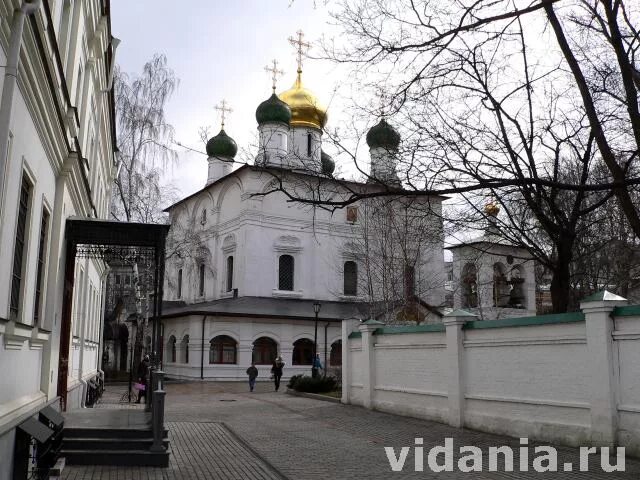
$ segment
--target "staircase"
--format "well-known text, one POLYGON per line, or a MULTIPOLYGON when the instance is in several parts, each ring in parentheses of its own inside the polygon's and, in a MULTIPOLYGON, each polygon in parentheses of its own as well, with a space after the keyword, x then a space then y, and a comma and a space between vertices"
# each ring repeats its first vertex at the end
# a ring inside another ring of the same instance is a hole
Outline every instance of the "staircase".
POLYGON ((167 437, 167 429, 164 430, 164 445, 166 450, 162 452, 154 452, 150 450, 153 443, 153 436, 151 430, 126 429, 120 428, 65 428, 63 436, 63 442, 60 456, 65 458, 68 465, 107 465, 130 466, 146 466, 167 467, 169 459, 169 443, 167 437))
POLYGON ((146 417, 143 422, 115 422, 111 419, 110 424, 95 425, 97 419, 93 416, 93 425, 87 425, 89 421, 71 422, 64 428, 60 457, 64 457, 67 465, 106 465, 129 466, 146 466, 167 467, 169 460, 169 448, 168 433, 165 428, 163 435, 163 443, 166 451, 156 452, 150 451, 153 444, 153 433, 146 417))

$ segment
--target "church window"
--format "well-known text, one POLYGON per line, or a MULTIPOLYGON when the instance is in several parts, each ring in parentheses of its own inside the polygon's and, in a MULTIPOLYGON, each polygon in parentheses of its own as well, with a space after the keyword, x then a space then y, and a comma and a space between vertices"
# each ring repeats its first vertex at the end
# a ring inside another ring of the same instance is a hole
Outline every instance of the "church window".
POLYGON ((310 157, 311 157, 312 140, 312 136, 311 133, 308 133, 307 138, 307 156, 310 157))
POLYGON ((313 341, 305 338, 294 341, 293 348, 292 365, 311 365, 313 360, 314 346, 313 341))
POLYGON ((234 258, 233 256, 229 256, 228 258, 227 256, 226 277, 226 291, 228 292, 232 291, 233 287, 233 278, 234 262, 234 258))
POLYGON ((169 339, 168 341, 167 350, 170 354, 170 362, 175 363, 176 361, 176 337, 172 335, 169 339))
POLYGON ((130 285, 131 281, 131 279, 130 275, 126 275, 124 279, 125 281, 125 285, 130 285))
POLYGON ((357 222, 358 216, 358 208, 354 206, 350 206, 352 207, 347 207, 346 214, 347 223, 348 222, 353 223, 357 222))
POLYGON ((205 225, 207 220, 207 213, 206 208, 202 210, 201 214, 200 223, 203 225, 205 225))
POLYGON ((476 265, 469 263, 463 267, 461 282, 462 306, 464 308, 474 308, 478 306, 477 276, 476 265))
POLYGON ((356 262, 352 261, 348 261, 344 263, 344 283, 343 287, 344 295, 348 295, 352 296, 357 295, 357 266, 356 262))
POLYGON ((116 285, 120 285, 121 283, 121 276, 118 274, 116 274, 115 277, 115 283, 116 285))
POLYGON ((199 269, 199 296, 204 296, 205 288, 205 266, 204 264, 200 264, 199 269))
POLYGON ((188 334, 183 337, 181 344, 181 363, 189 364, 189 336, 188 334))
POLYGON ((211 364, 237 364, 237 342, 232 338, 226 335, 220 335, 215 337, 210 341, 209 362, 211 364))
POLYGON ((255 364, 262 365, 271 365, 277 356, 277 343, 272 339, 268 337, 260 337, 253 343, 253 350, 252 359, 255 364))
POLYGON ((48 227, 49 215, 44 209, 42 213, 40 235, 39 241, 37 271, 35 295, 34 310, 34 324, 37 324, 40 316, 41 309, 42 289, 44 279, 45 266, 46 244, 47 233, 48 227))
POLYGON ((10 314, 12 319, 16 319, 19 312, 23 287, 24 265, 24 253, 26 242, 29 212, 29 205, 31 200, 32 186, 25 174, 22 179, 18 208, 18 214, 15 238, 10 304, 10 314))
POLYGON ((330 361, 329 359, 330 366, 335 367, 342 365, 342 340, 337 340, 331 345, 330 356, 330 361))
POLYGON ((285 290, 292 291, 294 288, 294 257, 290 255, 281 255, 279 258, 278 285, 279 290, 285 290))
POLYGON ((177 297, 178 299, 182 298, 182 287, 183 275, 183 271, 184 270, 180 269, 178 271, 178 276, 177 293, 177 297))

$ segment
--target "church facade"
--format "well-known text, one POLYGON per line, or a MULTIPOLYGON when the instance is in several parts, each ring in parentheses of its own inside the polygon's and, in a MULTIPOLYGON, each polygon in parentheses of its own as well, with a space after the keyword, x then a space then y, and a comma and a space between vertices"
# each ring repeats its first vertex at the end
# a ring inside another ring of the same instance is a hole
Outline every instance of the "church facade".
MULTIPOLYGON (((373 183, 348 182, 334 177, 334 160, 322 150, 322 134, 328 115, 313 93, 303 86, 300 62, 293 88, 279 94, 274 93, 256 109, 260 145, 253 164, 231 170, 238 147, 223 129, 207 143, 208 177, 204 188, 168 208, 171 224, 166 265, 165 306, 163 313, 163 367, 169 377, 238 380, 246 378, 245 370, 254 360, 260 372, 259 379, 268 378, 271 364, 277 354, 285 360, 285 378, 298 373, 310 373, 315 340, 323 367, 333 370, 341 366, 341 320, 369 317, 375 295, 363 256, 362 225, 368 207, 359 203, 333 212, 289 199, 292 191, 302 196, 321 190, 329 195, 346 195, 350 189, 381 188, 373 183)), ((372 157, 372 176, 400 185, 392 161, 400 140, 399 134, 383 120, 370 131, 367 139, 372 157)), ((437 235, 421 246, 412 263, 411 285, 418 285, 423 277, 444 271, 442 237, 437 235)), ((439 313, 435 307, 442 304, 444 292, 439 278, 420 299, 423 321, 439 321, 439 313), (421 304, 433 307, 426 311, 421 304)), ((430 198, 431 208, 441 209, 442 198, 430 198)), ((441 230, 434 215, 435 229, 441 230)))
POLYGON ((252 361, 257 364, 260 379, 268 378, 272 360, 280 354, 286 363, 284 377, 310 372, 314 350, 327 370, 341 368, 341 321, 374 318, 390 323, 437 323, 444 313, 446 280, 441 196, 414 198, 403 193, 397 169, 400 134, 383 118, 366 135, 372 165, 366 182, 347 181, 334 176, 335 162, 322 148, 323 130, 327 120, 326 110, 302 81, 301 55, 299 50, 297 78, 291 88, 277 95, 274 81, 273 94, 256 108, 259 143, 254 164, 232 169, 238 146, 224 129, 224 104, 222 130, 207 142, 208 174, 204 188, 167 208, 171 223, 165 272, 165 306, 162 317, 163 367, 169 377, 208 380, 243 380, 252 361), (355 192, 371 192, 393 188, 393 195, 362 200, 340 209, 317 208, 318 200, 340 200, 355 192))

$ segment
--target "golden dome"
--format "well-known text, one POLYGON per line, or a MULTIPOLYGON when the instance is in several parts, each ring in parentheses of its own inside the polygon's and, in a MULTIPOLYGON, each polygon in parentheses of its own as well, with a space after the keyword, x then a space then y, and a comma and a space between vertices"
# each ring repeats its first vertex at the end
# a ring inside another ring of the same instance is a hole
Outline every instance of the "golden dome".
POLYGON ((492 217, 496 217, 500 210, 500 208, 496 201, 490 201, 485 205, 484 210, 487 215, 492 217))
POLYGON ((322 106, 315 95, 309 90, 302 85, 301 76, 301 72, 299 69, 296 81, 292 87, 278 95, 280 99, 289 105, 292 115, 290 123, 291 127, 308 127, 321 129, 325 126, 327 119, 326 107, 322 106))

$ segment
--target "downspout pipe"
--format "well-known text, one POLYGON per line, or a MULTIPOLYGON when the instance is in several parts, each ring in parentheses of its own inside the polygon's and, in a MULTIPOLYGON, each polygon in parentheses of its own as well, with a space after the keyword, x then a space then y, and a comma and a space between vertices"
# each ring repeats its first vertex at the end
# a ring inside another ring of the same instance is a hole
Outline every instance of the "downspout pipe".
POLYGON ((328 328, 331 324, 326 322, 324 332, 324 363, 323 376, 326 376, 327 368, 328 368, 327 361, 327 332, 328 328))
MULTIPOLYGON (((19 59, 25 20, 39 9, 41 0, 34 0, 32 1, 24 1, 19 9, 15 9, 11 27, 11 32, 7 54, 7 65, 6 63, 2 95, 0 102, 0 220, 3 216, 4 198, 4 189, 8 160, 8 145, 13 102, 18 73, 19 59)), ((0 221, 0 225, 5 222, 0 221)))
POLYGON ((205 332, 205 323, 207 316, 208 315, 204 315, 202 319, 201 345, 201 374, 200 376, 201 380, 204 380, 204 360, 205 342, 204 338, 205 332))

